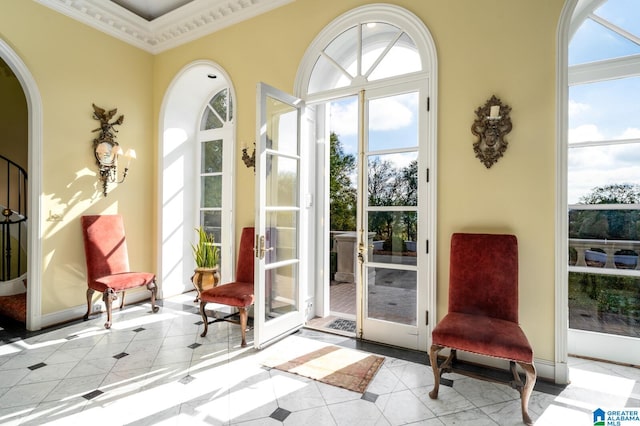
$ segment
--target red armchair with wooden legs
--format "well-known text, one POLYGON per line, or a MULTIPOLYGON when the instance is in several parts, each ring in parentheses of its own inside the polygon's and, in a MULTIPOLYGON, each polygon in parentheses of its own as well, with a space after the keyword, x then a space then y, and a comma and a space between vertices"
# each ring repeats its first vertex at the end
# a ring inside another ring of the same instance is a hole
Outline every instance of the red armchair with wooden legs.
POLYGON ((509 361, 514 380, 510 384, 520 392, 522 417, 524 424, 532 424, 528 411, 528 404, 536 379, 536 371, 533 360, 533 350, 518 322, 518 246, 516 236, 510 235, 455 233, 451 240, 448 313, 433 329, 430 358, 435 380, 434 388, 429 394, 432 399, 437 399, 441 375, 448 372, 465 373, 454 366, 458 350, 501 359, 509 361), (438 352, 444 348, 450 348, 450 356, 438 366, 438 352), (524 371, 527 380, 523 383, 516 369, 517 363, 524 371))
POLYGON ((120 308, 124 308, 124 296, 126 290, 145 286, 151 293, 151 304, 153 314, 160 309, 156 306, 157 287, 155 274, 148 272, 134 272, 130 271, 123 219, 121 215, 89 215, 81 217, 87 273, 87 312, 84 317, 86 321, 91 314, 92 297, 95 290, 101 293, 107 312, 107 321, 104 325, 108 330, 112 323, 112 302, 117 299, 119 293, 121 298, 120 308))
MULTIPOLYGON (((208 320, 205 308, 208 303, 214 303, 226 305, 237 308, 239 312, 242 339, 241 346, 246 347, 246 331, 248 319, 248 309, 254 302, 254 227, 245 227, 242 231, 236 269, 236 274, 235 281, 219 285, 213 288, 203 291, 200 295, 200 311, 204 325, 204 330, 200 337, 205 337, 208 331, 208 320)), ((214 319, 214 322, 220 319, 214 319)))

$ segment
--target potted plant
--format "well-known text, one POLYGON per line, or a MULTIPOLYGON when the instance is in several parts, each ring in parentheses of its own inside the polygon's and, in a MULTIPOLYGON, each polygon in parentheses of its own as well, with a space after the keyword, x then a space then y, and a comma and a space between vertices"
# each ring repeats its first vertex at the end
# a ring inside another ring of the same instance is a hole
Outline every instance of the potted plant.
POLYGON ((195 301, 199 301, 201 292, 218 285, 219 281, 219 251, 218 247, 214 245, 214 238, 212 234, 208 234, 201 225, 196 231, 198 234, 198 242, 192 245, 192 249, 196 266, 194 273, 191 279, 194 286, 198 294, 195 301))

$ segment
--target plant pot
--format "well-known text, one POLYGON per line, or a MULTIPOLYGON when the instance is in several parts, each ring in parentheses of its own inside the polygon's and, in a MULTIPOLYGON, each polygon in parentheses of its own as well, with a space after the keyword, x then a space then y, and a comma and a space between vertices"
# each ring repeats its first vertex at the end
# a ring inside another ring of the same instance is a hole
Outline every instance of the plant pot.
POLYGON ((206 290, 217 286, 220 280, 218 267, 210 268, 199 267, 194 270, 194 274, 191 279, 192 282, 198 294, 195 301, 199 301, 201 293, 206 290))

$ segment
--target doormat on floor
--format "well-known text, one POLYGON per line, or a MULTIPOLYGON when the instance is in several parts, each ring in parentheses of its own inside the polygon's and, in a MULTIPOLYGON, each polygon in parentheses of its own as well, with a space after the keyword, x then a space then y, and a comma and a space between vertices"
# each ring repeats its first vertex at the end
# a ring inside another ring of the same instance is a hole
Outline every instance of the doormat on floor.
POLYGON ((320 382, 343 388, 360 393, 364 392, 384 361, 383 357, 336 346, 328 345, 290 359, 284 359, 288 351, 281 351, 266 360, 263 364, 268 367, 310 378, 320 382))
POLYGON ((332 329, 344 331, 351 332, 355 333, 356 329, 356 322, 353 320, 339 318, 330 323, 327 327, 332 329))

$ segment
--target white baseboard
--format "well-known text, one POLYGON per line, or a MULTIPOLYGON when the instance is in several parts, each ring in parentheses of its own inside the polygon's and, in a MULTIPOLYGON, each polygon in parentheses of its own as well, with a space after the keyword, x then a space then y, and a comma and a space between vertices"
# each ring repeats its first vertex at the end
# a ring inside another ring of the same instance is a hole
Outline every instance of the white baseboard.
MULTIPOLYGON (((86 303, 80 306, 76 306, 60 311, 44 315, 41 318, 41 324, 43 328, 63 323, 80 319, 85 315, 87 310, 86 303)), ((149 300, 150 294, 147 290, 143 291, 133 291, 126 294, 125 307, 129 305, 147 300, 149 300)), ((101 299, 93 302, 94 313, 97 306, 101 311, 106 311, 105 305, 101 299)), ((120 299, 114 301, 113 308, 119 307, 120 299)))
MULTIPOLYGON (((458 359, 472 363, 505 370, 509 370, 510 366, 508 361, 500 359, 478 355, 468 352, 458 351, 458 359)), ((556 366, 553 362, 546 360, 533 358, 537 373, 537 377, 548 381, 555 382, 556 372, 556 366)), ((441 353, 445 353, 444 349, 441 353)))

